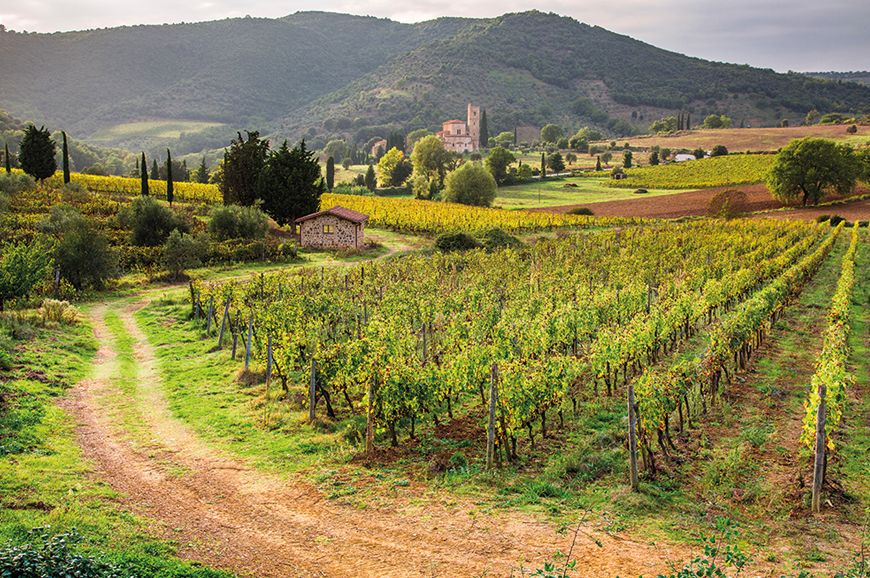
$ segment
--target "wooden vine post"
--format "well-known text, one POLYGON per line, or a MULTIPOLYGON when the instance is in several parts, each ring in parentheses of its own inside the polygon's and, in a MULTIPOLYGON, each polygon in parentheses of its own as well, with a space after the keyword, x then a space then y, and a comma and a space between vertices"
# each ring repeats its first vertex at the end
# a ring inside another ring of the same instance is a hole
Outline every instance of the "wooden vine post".
POLYGON ((496 418, 498 369, 496 364, 492 364, 489 397, 489 411, 487 433, 486 469, 491 471, 494 467, 495 457, 495 438, 496 418))
POLYGON ((253 334, 253 322, 252 317, 249 317, 248 325, 247 338, 245 346, 245 355, 244 370, 248 371, 249 369, 251 354, 253 334))
POLYGON ((825 473, 826 432, 825 428, 826 422, 826 387, 823 382, 818 385, 819 402, 816 419, 816 437, 813 481, 812 492, 812 512, 816 513, 820 512, 821 504, 821 494, 824 481, 825 473))
POLYGON ((366 422, 365 445, 365 453, 368 454, 372 452, 374 448, 374 389, 373 385, 370 381, 367 388, 367 413, 366 422))
POLYGON ((226 302, 220 328, 218 339, 218 349, 222 348, 222 344, 228 320, 229 314, 230 299, 228 298, 226 302))
POLYGON ((639 484, 638 479, 637 450, 637 419, 635 401, 634 387, 633 383, 629 383, 628 388, 628 404, 629 430, 628 434, 629 442, 630 466, 630 484, 632 491, 638 491, 639 484))
POLYGON ((315 411, 316 401, 316 362, 313 357, 311 361, 310 375, 309 398, 309 421, 313 422, 316 417, 315 411))
POLYGON ((265 375, 267 393, 271 379, 273 362, 272 336, 268 334, 267 339, 267 356, 266 377, 265 375))
POLYGON ((209 305, 207 319, 207 323, 206 334, 210 336, 211 332, 212 320, 214 313, 214 303, 213 298, 209 298, 209 305))

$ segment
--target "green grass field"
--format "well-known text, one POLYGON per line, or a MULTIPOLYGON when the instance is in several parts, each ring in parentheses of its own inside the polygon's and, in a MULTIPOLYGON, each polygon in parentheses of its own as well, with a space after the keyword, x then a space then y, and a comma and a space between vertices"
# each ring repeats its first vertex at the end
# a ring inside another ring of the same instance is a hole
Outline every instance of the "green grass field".
POLYGON ((607 177, 574 177, 572 178, 545 180, 499 188, 494 205, 506 209, 523 209, 577 204, 596 203, 608 201, 627 200, 680 193, 690 189, 648 189, 648 193, 641 195, 635 194, 633 190, 609 187, 611 179, 607 177), (576 187, 569 186, 576 183, 576 187))
POLYGON ((89 138, 95 141, 109 142, 133 137, 169 139, 177 138, 183 133, 195 133, 206 129, 223 126, 223 123, 200 121, 168 120, 139 121, 119 124, 99 131, 89 138))

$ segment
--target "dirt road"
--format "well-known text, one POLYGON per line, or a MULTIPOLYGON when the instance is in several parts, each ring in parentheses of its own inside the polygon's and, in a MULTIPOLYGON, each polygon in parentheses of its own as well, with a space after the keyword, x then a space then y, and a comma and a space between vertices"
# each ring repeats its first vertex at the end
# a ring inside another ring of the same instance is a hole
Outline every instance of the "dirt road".
MULTIPOLYGON (((141 306, 106 303, 94 307, 90 318, 100 345, 93 377, 77 385, 65 404, 77 420, 79 441, 86 456, 94 462, 94 474, 122 494, 125 506, 157 523, 158 532, 181 543, 181 556, 246 575, 270 577, 307 576, 411 576, 519 576, 521 562, 528 571, 571 547, 573 532, 560 533, 551 525, 520 514, 468 515, 473 506, 451 497, 449 504, 435 499, 422 504, 398 500, 383 508, 358 509, 329 502, 314 486, 302 480, 263 473, 208 446, 172 414, 162 390, 154 351, 132 315, 141 306), (123 397, 130 406, 125 414, 108 406, 118 399, 119 351, 105 318, 114 311, 119 316, 125 333, 134 341, 136 394, 123 397), (131 428, 130 412, 135 416, 135 427, 131 428)), ((648 576, 667 570, 673 556, 686 557, 684 549, 635 542, 585 529, 578 537, 572 556, 578 560, 576 575, 585 577, 648 576)))

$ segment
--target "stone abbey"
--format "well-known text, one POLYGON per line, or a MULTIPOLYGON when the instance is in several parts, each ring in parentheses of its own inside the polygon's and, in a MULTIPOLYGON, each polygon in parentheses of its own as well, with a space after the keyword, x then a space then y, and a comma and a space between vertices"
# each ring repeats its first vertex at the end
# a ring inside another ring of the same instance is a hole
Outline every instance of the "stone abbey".
POLYGON ((467 108, 467 119, 464 121, 456 119, 445 121, 442 125, 442 130, 436 134, 442 141, 446 150, 459 153, 478 151, 480 142, 480 120, 481 110, 479 106, 475 106, 469 102, 467 108))

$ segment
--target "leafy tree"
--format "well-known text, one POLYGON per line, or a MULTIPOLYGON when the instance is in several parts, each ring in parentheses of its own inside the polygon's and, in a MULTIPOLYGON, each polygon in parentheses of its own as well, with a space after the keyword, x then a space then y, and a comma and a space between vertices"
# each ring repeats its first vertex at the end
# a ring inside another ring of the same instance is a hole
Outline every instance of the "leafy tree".
POLYGON ((541 141, 545 143, 555 143, 563 136, 563 132, 561 128, 554 124, 547 124, 543 126, 540 132, 541 141))
POLYGON ((504 185, 509 179, 508 168, 512 163, 516 162, 516 157, 509 151, 502 147, 496 147, 491 149, 486 160, 486 166, 494 178, 498 185, 504 185))
POLYGON ((709 156, 712 157, 723 156, 728 155, 728 150, 726 146, 722 145, 715 145, 711 150, 709 156))
POLYGON ((448 164, 450 160, 449 155, 443 145, 442 141, 435 135, 431 135, 423 138, 417 142, 411 155, 411 159, 413 166, 413 171, 415 175, 425 177, 431 181, 435 179, 440 190, 443 186, 448 164))
POLYGON ((333 139, 326 144, 323 150, 323 154, 334 159, 335 162, 340 162, 345 158, 349 157, 350 151, 348 144, 344 140, 338 139, 333 139))
POLYGON ((312 151, 308 150, 303 140, 291 150, 285 140, 278 150, 270 153, 258 182, 259 197, 263 202, 263 210, 280 224, 292 223, 295 219, 318 210, 320 198, 325 188, 318 160, 312 151))
POLYGON ((351 164, 351 160, 350 158, 346 158, 341 161, 341 162, 342 167, 346 170, 350 169, 351 164))
POLYGON ((422 129, 416 129, 410 132, 406 136, 406 147, 413 151, 416 144, 419 140, 425 137, 434 134, 427 129, 420 128, 422 129))
POLYGON ((732 125, 732 119, 725 115, 709 114, 704 120, 702 124, 702 128, 711 129, 730 128, 732 125))
POLYGON ((504 148, 508 148, 512 145, 516 144, 516 136, 514 132, 508 131, 503 131, 494 137, 495 142, 496 146, 500 146, 504 148))
POLYGON ((393 147, 379 159, 377 170, 377 179, 379 187, 401 186, 410 174, 405 163, 404 152, 395 147, 393 147))
POLYGON ((652 122, 650 125, 650 132, 661 134, 675 132, 679 130, 678 125, 678 120, 676 116, 670 115, 672 116, 667 116, 652 122))
POLYGON ((0 248, 0 312, 4 311, 5 303, 10 300, 27 296, 42 281, 47 277, 52 265, 51 249, 42 242, 29 242, 25 243, 8 244, 0 248))
POLYGON ((487 117, 486 110, 482 109, 479 127, 480 132, 479 137, 479 148, 486 148, 488 144, 489 138, 489 134, 487 117))
POLYGON ((140 171, 140 192, 142 196, 149 196, 149 182, 148 173, 145 169, 146 165, 145 153, 143 151, 141 154, 141 161, 140 166, 142 167, 140 171))
POLYGON ((813 107, 806 115, 805 120, 806 124, 810 125, 816 123, 820 117, 819 112, 813 107))
POLYGON ((63 180, 64 184, 70 183, 70 165, 69 152, 66 132, 62 130, 62 164, 63 180))
POLYGON ((573 165, 577 160, 577 155, 571 152, 570 152, 565 155, 565 160, 567 165, 573 165))
POLYGON ((623 154, 623 168, 632 168, 633 155, 630 150, 626 150, 623 154))
POLYGON ((237 133, 238 138, 232 140, 230 147, 224 154, 223 170, 220 188, 224 204, 237 204, 245 206, 252 206, 258 197, 258 181, 265 168, 267 159, 269 155, 269 145, 267 140, 260 139, 258 131, 246 132, 247 139, 243 138, 241 133, 237 133))
POLYGON ((374 191, 376 187, 376 176, 374 168, 372 164, 369 164, 366 174, 364 178, 365 185, 370 191, 374 191))
POLYGON ((558 152, 554 152, 548 156, 547 161, 547 166, 555 173, 562 172, 565 168, 565 164, 562 155, 558 152))
POLYGON ((870 148, 865 147, 854 153, 857 161, 857 167, 858 179, 870 185, 870 148))
POLYGON ((659 155, 661 160, 665 161, 669 160, 669 159, 671 155, 671 149, 666 147, 660 149, 659 155))
POLYGON ((150 173, 150 179, 153 180, 159 180, 159 171, 158 164, 156 158, 152 160, 152 165, 150 173))
POLYGON ((208 232, 215 239, 219 241, 234 239, 256 240, 265 238, 268 231, 268 216, 260 210, 258 206, 244 207, 237 205, 221 205, 213 208, 209 213, 208 232))
POLYGON ((202 265, 202 258, 207 248, 207 243, 205 239, 186 235, 176 229, 171 232, 164 245, 161 259, 161 263, 167 270, 172 278, 177 280, 183 276, 185 270, 202 265))
POLYGON ((445 201, 478 206, 490 206, 496 195, 497 184, 491 173, 479 163, 467 162, 448 175, 445 184, 444 197, 445 201))
POLYGON ((7 174, 11 174, 12 170, 10 153, 9 152, 8 143, 4 143, 5 150, 4 155, 5 170, 7 174))
POLYGON ((651 166, 659 165, 659 152, 655 150, 651 152, 649 160, 651 166))
POLYGON ((328 156, 326 163, 326 189, 330 192, 334 189, 335 174, 335 160, 332 156, 328 156))
POLYGON ((174 200, 174 192, 173 171, 171 155, 169 149, 167 149, 166 172, 166 182, 167 200, 171 208, 174 200))
POLYGON ((766 182, 774 197, 784 202, 788 202, 800 197, 804 206, 818 203, 827 193, 847 194, 854 188, 859 171, 859 165, 851 147, 820 138, 807 137, 793 141, 778 153, 766 182))
POLYGON ((589 143, 585 136, 580 135, 580 130, 569 139, 568 144, 570 148, 579 152, 588 152, 589 148, 589 143))
POLYGON ((571 139, 584 140, 588 142, 599 141, 603 139, 603 134, 596 129, 591 128, 587 126, 580 129, 571 137, 571 139))
POLYGON ((195 182, 205 184, 209 182, 209 170, 206 161, 206 157, 203 155, 200 165, 195 172, 195 182))
POLYGON ((163 244, 173 229, 178 229, 184 232, 189 232, 189 226, 183 218, 171 209, 149 196, 143 196, 133 200, 131 204, 119 213, 119 222, 131 231, 131 243, 138 246, 157 246, 163 244))
POLYGON ((96 289, 102 288, 107 280, 118 275, 118 255, 112 250, 107 239, 90 220, 73 211, 72 215, 58 228, 59 240, 55 250, 54 257, 61 275, 65 279, 78 291, 90 285, 96 289))
POLYGON ((38 129, 31 123, 24 131, 24 135, 19 145, 19 163, 23 171, 38 181, 51 177, 57 171, 57 165, 55 157, 55 143, 51 138, 49 131, 43 127, 38 129))
POLYGON ((696 159, 701 159, 708 155, 706 155, 706 151, 702 148, 698 148, 693 151, 693 157, 694 155, 696 159))

